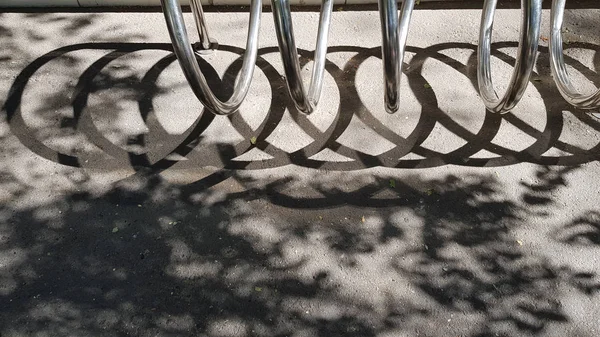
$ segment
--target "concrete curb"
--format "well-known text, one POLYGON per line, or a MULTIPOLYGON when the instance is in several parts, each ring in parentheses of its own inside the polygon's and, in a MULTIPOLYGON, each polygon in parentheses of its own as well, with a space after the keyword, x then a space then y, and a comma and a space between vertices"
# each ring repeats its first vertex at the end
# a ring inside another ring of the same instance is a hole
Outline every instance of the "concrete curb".
MULTIPOLYGON (((101 7, 126 7, 130 6, 137 7, 149 7, 160 6, 160 0, 5 0, 0 4, 0 8, 26 8, 30 7, 45 8, 57 7, 78 8, 101 7)), ((201 0, 203 5, 212 5, 216 6, 233 5, 249 5, 251 0, 201 0)), ((335 0, 335 4, 343 5, 376 4, 378 0, 335 0)), ((290 5, 303 6, 313 6, 321 4, 321 0, 290 0, 290 5)), ((180 0, 181 5, 188 5, 190 0, 180 0)), ((270 0, 263 0, 264 6, 270 6, 270 0)), ((436 1, 440 2, 440 0, 421 0, 421 2, 431 2, 436 1)), ((445 2, 452 1, 464 1, 462 0, 445 0, 445 2)))

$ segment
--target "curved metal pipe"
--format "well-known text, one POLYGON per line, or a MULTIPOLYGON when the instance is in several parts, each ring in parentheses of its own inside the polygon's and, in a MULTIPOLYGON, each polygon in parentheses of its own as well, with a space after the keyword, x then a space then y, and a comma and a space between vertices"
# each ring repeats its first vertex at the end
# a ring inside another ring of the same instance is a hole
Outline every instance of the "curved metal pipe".
POLYGON ((327 44, 333 6, 333 0, 323 0, 321 8, 319 24, 310 85, 308 95, 305 92, 301 74, 301 67, 299 61, 298 54, 295 42, 290 6, 288 0, 272 0, 272 4, 275 27, 282 62, 289 92, 291 97, 299 111, 308 114, 312 113, 318 103, 321 94, 326 60, 327 44))
POLYGON ((523 11, 520 38, 515 66, 507 91, 503 97, 499 98, 494 88, 491 76, 491 43, 494 15, 496 8, 497 0, 486 0, 483 9, 481 22, 477 57, 478 61, 477 75, 480 94, 487 109, 492 112, 499 113, 507 112, 514 108, 521 98, 527 87, 536 60, 540 30, 542 6, 542 0, 521 0, 521 6, 523 11))
POLYGON ((565 64, 563 54, 563 42, 561 32, 564 18, 565 0, 553 0, 551 12, 551 33, 549 45, 551 70, 556 84, 560 93, 569 104, 581 109, 595 109, 600 107, 600 89, 589 95, 584 95, 578 92, 572 83, 565 64))
POLYGON ((399 90, 402 72, 402 66, 412 12, 415 4, 415 0, 404 0, 401 9, 400 16, 397 15, 398 10, 396 0, 379 0, 378 4, 379 8, 382 32, 382 57, 384 73, 384 92, 385 108, 388 113, 395 113, 399 108, 399 90))
MULTIPOLYGON (((205 78, 200 69, 188 37, 180 5, 177 0, 161 0, 166 22, 176 55, 186 78, 196 96, 207 109, 216 115, 226 115, 236 112, 246 96, 248 92, 256 63, 258 47, 258 37, 262 4, 260 0, 251 0, 251 7, 247 41, 240 75, 236 82, 232 97, 224 103, 216 97, 209 87, 205 78)), ((203 20, 196 23, 201 37, 201 42, 209 41, 208 36, 204 31, 206 27, 203 20)), ((197 9, 200 5, 199 0, 191 0, 197 4, 192 6, 195 16, 203 17, 202 11, 197 9)))

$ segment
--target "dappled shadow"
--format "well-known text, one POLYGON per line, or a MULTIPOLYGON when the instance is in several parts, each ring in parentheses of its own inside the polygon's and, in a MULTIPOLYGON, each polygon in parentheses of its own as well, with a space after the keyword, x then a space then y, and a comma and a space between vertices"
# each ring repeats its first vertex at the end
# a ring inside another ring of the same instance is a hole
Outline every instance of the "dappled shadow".
MULTIPOLYGON (((175 185, 156 175, 140 173, 117 183, 105 193, 86 192, 86 179, 75 179, 79 191, 31 206, 18 202, 33 191, 13 176, 4 176, 0 184, 11 185, 12 201, 2 210, 0 297, 3 303, 0 324, 3 335, 43 333, 51 335, 116 335, 297 336, 381 336, 385 335, 468 336, 511 336, 562 330, 555 324, 572 323, 568 312, 562 307, 559 290, 567 288, 590 297, 597 291, 597 274, 562 266, 527 248, 514 233, 530 224, 532 212, 522 198, 512 198, 503 193, 504 185, 492 175, 473 174, 425 180, 418 175, 360 175, 352 178, 338 174, 305 178, 293 174, 285 178, 255 178, 233 171, 223 187, 200 190, 193 185, 175 185), (361 205, 361 211, 349 210, 350 205, 361 205)), ((539 175, 565 175, 558 169, 542 168, 539 175)), ((571 234, 560 234, 558 239, 571 244, 571 234)), ((587 225, 597 214, 585 219, 587 225)), ((579 227, 584 220, 574 220, 579 227)))
POLYGON ((557 241, 573 245, 579 245, 583 246, 592 245, 600 245, 600 212, 596 211, 592 211, 576 218, 570 223, 561 228, 556 234, 557 241))
MULTIPOLYGON (((547 69, 540 66, 531 83, 545 107, 524 113, 500 115, 473 110, 449 111, 439 97, 445 80, 428 80, 427 66, 436 65, 475 89, 473 43, 443 43, 425 48, 408 47, 412 57, 406 67, 407 86, 416 104, 396 126, 366 100, 359 80, 364 66, 380 56, 379 48, 331 46, 330 55, 346 54, 345 62, 328 62, 327 69, 339 97, 338 109, 307 117, 297 112, 289 100, 281 73, 269 61, 278 48, 261 48, 257 66, 263 81, 259 95, 267 98, 226 119, 202 111, 188 115, 183 128, 171 130, 159 110, 169 104, 168 113, 187 113, 199 106, 180 107, 177 94, 187 89, 169 44, 112 42, 67 45, 41 56, 24 54, 31 62, 16 71, 3 107, 7 123, 2 123, 0 179, 0 335, 99 336, 273 336, 278 337, 385 336, 596 336, 599 281, 594 257, 600 247, 596 181, 572 176, 597 170, 600 122, 564 104, 555 89, 547 69), (295 137, 276 138, 288 124, 309 140, 292 149, 295 137), (145 129, 132 131, 123 119, 137 115, 145 129), (73 52, 102 52, 100 58, 84 60, 73 52), (64 76, 65 87, 37 79, 64 76), (153 55, 149 67, 140 66, 143 53, 153 55), (245 114, 266 111, 258 122, 245 114), (241 157, 259 149, 264 157, 241 157), (369 145, 387 142, 387 147, 373 149, 369 145), (225 133, 240 136, 226 142, 225 133), (43 68, 52 62, 54 71, 43 68)), ((199 58, 201 67, 222 100, 229 97, 240 65, 241 48, 221 45, 221 52, 235 55, 224 71, 199 58)), ((94 16, 65 21, 59 16, 31 16, 31 20, 50 20, 65 34, 73 34, 99 20, 94 16)), ((514 60, 503 50, 516 47, 514 42, 495 43, 494 56, 511 66, 514 60)), ((569 57, 566 61, 586 78, 595 78, 592 69, 569 57)), ((597 44, 574 43, 569 47, 598 52, 597 44)), ((547 63, 547 50, 542 47, 539 63, 547 63)), ((313 53, 301 50, 304 66, 313 53)))

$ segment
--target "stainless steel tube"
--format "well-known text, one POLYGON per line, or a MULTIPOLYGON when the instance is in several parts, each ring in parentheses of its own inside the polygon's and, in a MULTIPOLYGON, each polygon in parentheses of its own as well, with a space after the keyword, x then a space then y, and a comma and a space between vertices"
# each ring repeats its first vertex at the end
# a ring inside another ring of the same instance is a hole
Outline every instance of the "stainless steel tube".
POLYGON ((405 47, 409 29, 411 15, 415 4, 415 0, 404 0, 401 9, 400 17, 398 17, 396 0, 378 0, 382 32, 382 56, 384 75, 384 92, 385 108, 388 113, 395 113, 399 108, 399 90, 401 78, 405 47))
POLYGON ((563 52, 563 44, 561 31, 563 23, 565 6, 566 0, 554 0, 552 4, 551 15, 551 32, 549 44, 551 70, 556 84, 560 93, 569 104, 581 109, 595 109, 600 107, 600 89, 594 93, 587 95, 580 94, 577 89, 573 86, 564 61, 563 52))
POLYGON ((200 43, 202 47, 202 49, 207 50, 211 48, 211 40, 208 31, 208 29, 204 15, 203 9, 200 0, 190 0, 190 6, 193 13, 196 24, 197 29, 199 36, 200 43))
POLYGON ((494 88, 491 73, 491 43, 494 15, 496 8, 497 0, 485 0, 483 9, 480 30, 478 50, 478 62, 477 75, 480 94, 487 109, 492 112, 501 113, 507 112, 514 108, 521 98, 528 84, 537 56, 538 43, 540 36, 540 26, 542 6, 542 0, 521 0, 522 14, 521 33, 515 66, 507 91, 503 97, 499 98, 494 88))
MULTIPOLYGON (((170 36, 173 44, 174 50, 185 76, 196 96, 207 109, 217 115, 227 115, 236 112, 247 94, 252 78, 257 57, 259 28, 262 5, 260 0, 252 0, 251 5, 248 33, 241 71, 235 85, 232 97, 226 102, 220 101, 210 89, 204 76, 201 71, 187 34, 181 8, 177 0, 161 0, 162 6, 170 36)), ((202 16, 201 10, 194 14, 202 16)), ((202 37, 202 28, 198 27, 199 31, 202 37)))
POLYGON ((327 48, 327 44, 333 6, 333 0, 323 0, 321 8, 319 24, 310 85, 309 90, 307 95, 304 88, 298 54, 295 42, 290 6, 288 0, 272 0, 273 15, 278 43, 288 88, 291 97, 299 111, 308 114, 312 113, 317 105, 321 94, 326 60, 327 48))

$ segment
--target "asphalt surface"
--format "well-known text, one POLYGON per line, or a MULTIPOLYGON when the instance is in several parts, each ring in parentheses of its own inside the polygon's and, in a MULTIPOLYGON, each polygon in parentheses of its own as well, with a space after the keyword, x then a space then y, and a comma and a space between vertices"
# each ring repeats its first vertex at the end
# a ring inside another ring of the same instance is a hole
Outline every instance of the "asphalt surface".
MULTIPOLYGON (((323 97, 316 112, 306 117, 291 109, 276 45, 271 13, 262 14, 260 60, 250 92, 238 115, 216 118, 205 112, 189 88, 169 47, 169 40, 161 13, 0 13, 0 273, 0 337, 31 336, 361 336, 561 336, 588 337, 600 335, 600 241, 599 120, 564 104, 553 83, 547 61, 548 11, 544 13, 543 35, 536 70, 522 101, 513 112, 501 116, 486 113, 475 88, 475 55, 479 10, 419 10, 414 13, 401 92, 402 110, 391 116, 384 112, 378 12, 334 12, 323 97)), ((208 13, 209 24, 222 49, 200 62, 220 98, 229 96, 246 38, 246 13, 208 13)), ((566 14, 567 61, 578 85, 587 91, 597 86, 600 43, 598 10, 576 8, 566 14)), ((498 11, 495 35, 494 77, 500 91, 508 83, 518 35, 519 10, 498 11)), ((294 13, 296 35, 308 79, 319 13, 294 13)))

